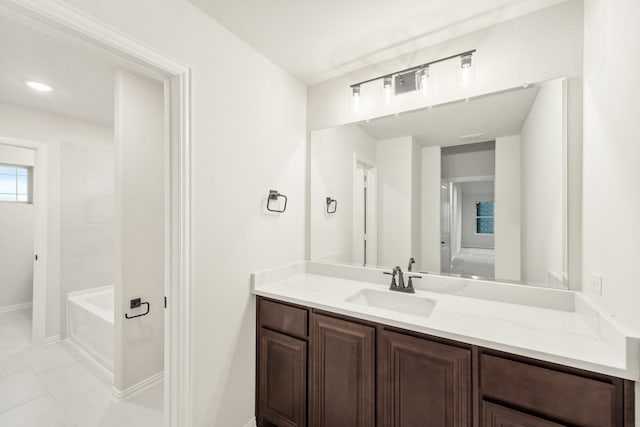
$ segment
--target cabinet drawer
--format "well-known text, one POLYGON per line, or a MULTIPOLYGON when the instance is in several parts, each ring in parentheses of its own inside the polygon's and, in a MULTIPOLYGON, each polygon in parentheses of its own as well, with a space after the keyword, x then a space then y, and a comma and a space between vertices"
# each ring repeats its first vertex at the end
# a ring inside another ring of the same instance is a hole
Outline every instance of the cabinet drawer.
POLYGON ((288 334, 299 337, 307 337, 308 325, 308 310, 290 306, 271 301, 265 300, 261 298, 259 301, 259 317, 261 326, 288 334))
POLYGON ((504 407, 484 401, 482 404, 483 418, 481 425, 483 427, 566 427, 566 426, 549 421, 526 414, 504 407))
POLYGON ((617 411, 616 388, 613 384, 514 361, 490 355, 484 354, 481 357, 481 390, 484 397, 513 405, 518 408, 571 424, 587 427, 614 427, 617 423, 616 417, 617 411))

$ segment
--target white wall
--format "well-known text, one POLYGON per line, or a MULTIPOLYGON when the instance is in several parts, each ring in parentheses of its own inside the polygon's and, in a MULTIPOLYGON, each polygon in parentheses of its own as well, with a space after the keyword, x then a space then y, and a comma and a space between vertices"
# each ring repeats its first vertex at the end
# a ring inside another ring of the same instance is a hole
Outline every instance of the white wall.
MULTIPOLYGON (((48 259, 46 308, 46 336, 51 337, 63 332, 61 312, 66 299, 67 285, 70 289, 76 289, 69 283, 61 283, 61 148, 63 144, 83 144, 90 143, 107 144, 113 140, 113 132, 112 128, 63 116, 15 106, 0 102, 0 135, 48 144, 48 174, 47 178, 48 190, 48 259)), ((84 265, 73 268, 85 268, 84 265)))
POLYGON ((494 176, 495 172, 495 144, 492 142, 484 142, 475 144, 467 144, 458 146, 442 148, 442 178, 448 179, 457 178, 487 176, 494 176))
POLYGON ((536 82, 563 76, 580 76, 582 72, 583 25, 582 18, 582 0, 573 0, 489 27, 383 62, 310 86, 308 93, 308 122, 311 130, 414 109, 453 99, 463 99, 470 95, 487 93, 518 86, 526 82, 536 82), (363 107, 359 112, 355 112, 350 101, 351 95, 349 88, 351 84, 435 59, 466 51, 472 49, 478 49, 473 58, 476 69, 476 83, 470 89, 456 88, 454 76, 447 74, 457 67, 454 61, 435 65, 432 71, 438 85, 436 98, 406 95, 395 97, 390 104, 384 103, 380 82, 363 85, 361 99, 363 107))
POLYGON ((634 53, 640 51, 640 27, 636 24, 640 12, 640 2, 633 0, 622 0, 615 2, 600 0, 585 0, 584 122, 583 267, 584 290, 590 290, 591 273, 602 275, 603 285, 602 296, 595 297, 621 321, 640 334, 640 290, 637 265, 640 254, 638 239, 640 235, 640 195, 638 191, 640 147, 638 143, 638 99, 640 95, 640 58, 634 53))
POLYGON ((411 237, 412 193, 411 160, 413 139, 411 136, 392 139, 377 141, 378 173, 378 265, 388 267, 402 264, 411 257, 411 237))
POLYGON ((356 125, 351 125, 314 131, 311 135, 310 154, 310 253, 311 259, 351 263, 353 256, 353 180, 354 154, 361 160, 372 166, 376 164, 376 141, 368 134, 356 125), (338 201, 337 213, 326 215, 326 197, 332 197, 338 201))
MULTIPOLYGON (((640 58, 633 53, 640 51, 640 28, 637 24, 637 18, 640 14, 640 3, 636 0, 622 0, 614 2, 603 0, 585 0, 584 120, 584 182, 583 207, 583 289, 589 289, 592 272, 603 276, 602 297, 596 296, 597 300, 627 326, 640 334, 640 287, 638 281, 637 261, 640 257, 640 247, 636 239, 640 234, 640 198, 637 187, 640 177, 637 161, 640 155, 637 132, 638 118, 637 105, 640 94, 640 58)), ((636 424, 640 426, 640 387, 639 382, 636 386, 636 424)))
POLYGON ((191 67, 193 80, 191 104, 192 118, 192 232, 193 278, 192 311, 194 426, 242 426, 254 416, 255 398, 255 298, 251 295, 250 272, 303 259, 305 255, 306 167, 306 88, 188 2, 183 0, 165 0, 160 8, 156 0, 113 0, 107 3, 101 0, 64 0, 69 3, 155 48, 167 53, 191 67), (278 216, 264 215, 262 207, 269 189, 276 189, 290 197, 287 212, 278 216), (228 82, 251 82, 247 84, 228 84, 228 82))
POLYGON ((496 138, 495 165, 495 231, 494 241, 495 251, 495 278, 521 281, 521 201, 520 168, 520 136, 515 136, 496 138))
POLYGON ((580 288, 581 278, 580 247, 581 226, 582 100, 583 13, 583 1, 571 0, 561 4, 455 38, 424 49, 310 86, 308 90, 308 125, 310 130, 377 117, 477 95, 520 86, 524 83, 538 82, 564 76, 568 76, 568 162, 570 166, 568 173, 569 247, 569 278, 571 288, 580 288), (473 58, 476 69, 476 83, 469 89, 455 88, 453 82, 454 61, 443 63, 441 67, 433 66, 434 80, 438 77, 438 91, 436 95, 426 98, 408 95, 397 97, 388 105, 383 101, 379 81, 362 87, 361 103, 363 107, 359 112, 355 112, 350 101, 349 85, 361 81, 432 60, 465 51, 477 48, 473 58))
POLYGON ((414 271, 418 271, 421 267, 422 251, 422 242, 421 238, 422 234, 422 205, 421 201, 422 193, 422 146, 413 138, 411 150, 411 191, 411 256, 415 261, 414 271))
POLYGON ((35 163, 35 151, 31 149, 26 149, 21 147, 17 147, 12 145, 0 145, 0 163, 17 165, 28 166, 33 166, 35 163))
POLYGON ((542 86, 523 125, 520 135, 521 195, 521 234, 522 280, 528 283, 547 284, 550 271, 561 280, 565 269, 563 264, 564 232, 563 208, 564 204, 563 178, 564 162, 563 148, 564 144, 563 124, 564 86, 563 80, 553 80, 542 86))
MULTIPOLYGON (((0 245, 0 308, 20 304, 32 302, 33 280, 34 238, 34 204, 0 202, 0 228, 1 232, 0 245)), ((7 164, 25 166, 33 166, 35 161, 34 150, 0 144, 0 164, 7 164)))
POLYGON ((421 165, 422 166, 421 173, 422 177, 421 188, 421 215, 422 219, 421 228, 421 261, 419 267, 421 271, 427 271, 433 273, 438 273, 441 269, 440 243, 441 239, 441 212, 440 208, 441 200, 441 148, 438 146, 422 148, 421 153, 422 160, 421 165))
POLYGON ((114 129, 116 152, 115 195, 115 220, 117 231, 116 255, 117 264, 115 286, 115 335, 116 339, 115 358, 114 387, 122 391, 164 370, 164 298, 165 260, 165 155, 167 151, 164 130, 164 89, 162 84, 124 71, 117 71, 115 78, 115 116, 114 129), (146 308, 142 307, 134 311, 130 310, 130 299, 139 298, 151 305, 149 315, 134 319, 125 319, 124 314, 141 314, 146 308))
POLYGON ((414 231, 411 226, 416 227, 416 209, 415 204, 419 204, 421 200, 413 198, 419 189, 414 189, 415 180, 414 175, 414 163, 413 156, 420 153, 412 136, 378 141, 377 146, 378 180, 378 229, 378 266, 390 267, 400 265, 404 268, 417 244, 416 240, 420 234, 413 235, 414 231))

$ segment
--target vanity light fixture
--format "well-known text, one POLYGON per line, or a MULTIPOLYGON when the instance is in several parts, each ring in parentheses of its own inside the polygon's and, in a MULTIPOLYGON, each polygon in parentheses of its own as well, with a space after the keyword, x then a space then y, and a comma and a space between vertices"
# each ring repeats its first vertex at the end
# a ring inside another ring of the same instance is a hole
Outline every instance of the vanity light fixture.
POLYGON ((459 58, 462 77, 464 80, 464 87, 473 81, 472 74, 473 70, 472 65, 472 58, 476 49, 439 59, 395 72, 356 83, 350 86, 354 98, 360 96, 360 91, 361 85, 379 80, 383 80, 383 89, 386 102, 389 103, 393 94, 394 87, 393 82, 396 78, 396 85, 395 90, 396 94, 417 90, 425 95, 429 90, 429 82, 431 71, 430 66, 437 63, 459 58), (407 82, 407 78, 412 74, 415 79, 415 87, 411 87, 408 91, 406 87, 399 87, 398 83, 407 82))
POLYGON ((430 69, 428 65, 424 67, 420 68, 415 72, 416 84, 417 91, 418 89, 422 95, 426 95, 428 92, 428 88, 430 73, 430 69))
POLYGON ((43 92, 50 92, 54 89, 52 87, 46 84, 40 82, 28 80, 27 80, 23 82, 26 85, 30 88, 36 91, 43 92))
POLYGON ((474 71, 472 67, 472 53, 468 53, 461 55, 460 60, 459 75, 459 85, 464 88, 468 87, 474 80, 474 71))
POLYGON ((393 79, 391 75, 383 77, 383 84, 385 100, 388 104, 391 100, 391 98, 393 86, 392 83, 393 79))
POLYGON ((352 87, 352 99, 353 107, 354 111, 358 111, 360 108, 360 99, 361 89, 359 85, 352 87))
POLYGON ((464 135, 460 136, 461 139, 469 140, 476 139, 480 138, 484 136, 484 133, 476 133, 472 134, 464 135))

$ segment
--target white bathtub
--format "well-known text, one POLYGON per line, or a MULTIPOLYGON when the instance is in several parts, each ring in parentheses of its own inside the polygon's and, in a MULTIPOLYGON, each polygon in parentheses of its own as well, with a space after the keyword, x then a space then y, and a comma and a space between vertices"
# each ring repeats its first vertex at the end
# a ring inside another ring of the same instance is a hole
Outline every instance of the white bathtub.
POLYGON ((107 286, 67 294, 67 338, 85 357, 89 357, 94 364, 106 371, 109 377, 113 378, 114 350, 114 286, 107 286))

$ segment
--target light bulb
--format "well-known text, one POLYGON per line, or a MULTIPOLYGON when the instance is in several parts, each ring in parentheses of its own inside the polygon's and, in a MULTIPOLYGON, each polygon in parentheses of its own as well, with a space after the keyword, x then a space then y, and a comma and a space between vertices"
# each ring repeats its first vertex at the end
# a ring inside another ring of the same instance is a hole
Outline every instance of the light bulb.
POLYGON ((358 86, 352 86, 352 103, 354 111, 359 111, 360 107, 360 98, 361 92, 359 84, 358 86))
POLYGON ((427 94, 429 90, 429 84, 430 70, 428 66, 426 66, 417 70, 415 74, 416 80, 416 87, 419 92, 423 95, 427 94))
POLYGON ((386 103, 390 103, 393 89, 392 86, 392 80, 393 82, 392 76, 386 76, 383 78, 383 82, 384 94, 386 103))
POLYGON ((459 86, 465 88, 471 85, 474 81, 474 70, 472 66, 472 53, 467 53, 460 56, 459 86))
POLYGON ((43 83, 35 81, 25 81, 24 83, 29 87, 34 90, 41 92, 49 92, 53 90, 52 87, 43 83))

